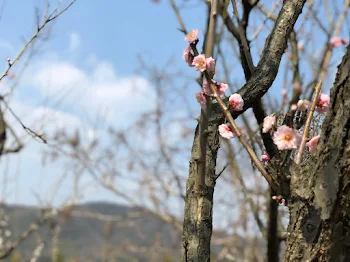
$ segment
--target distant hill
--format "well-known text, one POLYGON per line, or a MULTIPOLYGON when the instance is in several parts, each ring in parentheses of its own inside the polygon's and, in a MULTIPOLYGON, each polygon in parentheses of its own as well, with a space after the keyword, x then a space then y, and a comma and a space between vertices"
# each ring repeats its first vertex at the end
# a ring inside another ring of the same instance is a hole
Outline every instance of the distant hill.
MULTIPOLYGON (((119 205, 100 202, 101 203, 90 203, 77 206, 73 208, 70 216, 66 218, 62 217, 59 220, 62 229, 59 236, 59 245, 60 251, 65 259, 64 261, 70 261, 74 258, 78 261, 116 261, 120 262, 133 261, 143 262, 154 261, 178 261, 175 259, 171 260, 171 258, 180 257, 181 234, 175 230, 172 226, 162 221, 158 217, 143 213, 134 208, 119 205), (102 219, 108 219, 115 218, 116 221, 106 222, 100 219, 91 217, 95 214, 103 214, 102 219), (112 260, 104 260, 107 253, 112 260), (154 245, 153 255, 150 248, 154 245)), ((17 236, 29 227, 31 223, 35 222, 41 214, 39 209, 33 207, 12 205, 4 207, 5 211, 10 218, 10 229, 13 236, 17 236)), ((52 222, 44 226, 39 230, 39 234, 34 234, 20 245, 19 250, 22 259, 18 261, 28 261, 28 258, 35 248, 39 235, 42 240, 50 239, 52 235, 52 230, 48 230, 52 224, 52 222)), ((48 241, 44 249, 45 252, 39 261, 42 262, 51 261, 50 249, 51 251, 51 241, 48 241)))
MULTIPOLYGON (((8 258, 3 261, 16 262, 28 261, 40 239, 46 241, 43 253, 38 262, 52 262, 51 253, 51 241, 53 232, 52 228, 57 222, 61 227, 58 246, 60 253, 59 259, 54 262, 172 262, 180 262, 181 233, 172 226, 154 215, 147 214, 136 208, 102 202, 77 205, 69 212, 60 216, 58 221, 50 221, 40 228, 37 233, 33 234, 21 244, 12 258, 8 258)), ((3 207, 9 219, 12 238, 16 238, 40 217, 42 211, 35 207, 12 205, 7 205, 3 207)), ((214 236, 220 236, 221 239, 228 239, 236 248, 235 257, 228 260, 220 260, 221 262, 228 261, 243 261, 243 252, 247 252, 246 248, 249 244, 246 239, 238 236, 229 236, 224 232, 215 232, 214 236)), ((264 252, 264 244, 257 240, 253 249, 264 252)), ((212 251, 217 254, 223 249, 220 245, 212 245, 212 251)))

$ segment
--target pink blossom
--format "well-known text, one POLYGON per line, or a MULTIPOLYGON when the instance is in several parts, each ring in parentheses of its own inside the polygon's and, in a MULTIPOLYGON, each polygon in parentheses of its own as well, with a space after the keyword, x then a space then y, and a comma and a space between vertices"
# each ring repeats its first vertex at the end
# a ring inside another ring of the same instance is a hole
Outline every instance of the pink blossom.
POLYGON ((298 108, 299 107, 295 104, 292 104, 291 107, 291 111, 296 111, 298 108))
POLYGON ((201 91, 197 92, 196 93, 196 99, 203 109, 206 108, 206 103, 207 101, 205 96, 203 92, 201 91))
POLYGON ((195 57, 194 57, 192 65, 193 65, 195 70, 198 71, 202 72, 206 70, 206 60, 204 55, 202 54, 199 55, 195 57))
POLYGON ((6 61, 10 62, 12 60, 8 57, 6 57, 6 61))
POLYGON ((340 39, 339 37, 335 36, 333 37, 332 37, 330 41, 330 45, 333 47, 337 47, 336 48, 346 44, 347 42, 348 41, 344 38, 342 38, 340 39))
POLYGON ((198 30, 196 29, 191 30, 187 35, 186 33, 185 40, 185 41, 189 42, 191 44, 197 41, 198 39, 198 30))
POLYGON ((240 95, 236 93, 232 95, 229 98, 229 102, 230 102, 232 107, 234 111, 239 111, 243 110, 244 102, 244 101, 241 96, 242 95, 240 95))
POLYGON ((287 91, 284 87, 281 91, 282 96, 285 97, 287 95, 287 91))
POLYGON ((236 137, 236 135, 231 129, 231 127, 229 123, 225 123, 227 124, 221 124, 218 129, 219 130, 219 134, 224 138, 229 139, 236 137))
POLYGON ((280 195, 278 196, 272 196, 272 200, 274 200, 280 204, 278 205, 286 205, 286 203, 285 199, 282 199, 284 198, 280 195))
POLYGON ((218 90, 220 95, 223 94, 224 94, 228 87, 228 85, 224 83, 220 83, 218 86, 218 90))
MULTIPOLYGON (((224 94, 226 90, 228 87, 228 85, 223 83, 217 84, 218 83, 214 80, 212 80, 212 83, 216 85, 219 96, 220 95, 224 94)), ((203 81, 203 85, 202 83, 203 90, 205 93, 211 95, 212 93, 212 91, 208 82, 204 76, 203 81)))
POLYGON ((261 157, 261 158, 263 162, 267 162, 271 159, 270 158, 268 154, 263 154, 261 157))
POLYGON ((276 121, 276 117, 273 115, 269 115, 268 117, 267 115, 264 119, 262 132, 265 133, 266 133, 271 130, 273 126, 274 126, 276 121))
POLYGON ((273 140, 279 150, 296 149, 300 143, 301 139, 300 135, 297 134, 295 130, 285 125, 281 125, 283 126, 278 127, 277 131, 275 132, 273 136, 273 140))
POLYGON ((204 76, 202 86, 205 93, 208 94, 212 94, 212 92, 209 84, 205 77, 204 76))
POLYGON ((304 50, 304 43, 300 42, 299 41, 297 47, 299 51, 303 52, 304 50))
MULTIPOLYGON (((205 93, 211 95, 213 93, 209 84, 205 77, 204 76, 202 86, 205 93)), ((216 84, 216 81, 215 80, 211 80, 213 84, 217 85, 216 84)))
POLYGON ((311 153, 316 151, 318 142, 319 142, 320 136, 321 135, 318 135, 316 136, 311 139, 310 140, 310 141, 306 143, 306 145, 309 149, 310 154, 311 153))
POLYGON ((330 97, 329 96, 325 94, 321 94, 319 98, 319 100, 317 106, 315 110, 319 113, 325 113, 328 109, 330 101, 330 97))
POLYGON ((188 65, 192 67, 193 59, 194 58, 191 52, 191 47, 189 46, 184 50, 183 54, 183 58, 187 63, 188 65))
POLYGON ((292 55, 288 50, 287 48, 285 51, 285 55, 286 54, 288 58, 291 58, 292 55))
POLYGON ((308 100, 299 100, 297 103, 298 110, 302 111, 306 111, 309 107, 310 103, 308 100))
POLYGON ((208 71, 213 72, 215 68, 215 59, 214 59, 211 57, 207 58, 206 59, 206 67, 208 71))
POLYGON ((297 93, 302 93, 302 87, 300 82, 295 82, 293 86, 293 90, 297 93))

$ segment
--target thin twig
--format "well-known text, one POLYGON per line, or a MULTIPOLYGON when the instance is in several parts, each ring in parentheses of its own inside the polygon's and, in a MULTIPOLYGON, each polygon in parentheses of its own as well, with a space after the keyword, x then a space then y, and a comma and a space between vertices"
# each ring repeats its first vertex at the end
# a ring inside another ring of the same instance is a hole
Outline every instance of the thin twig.
POLYGON ((312 120, 313 114, 314 112, 318 102, 318 98, 321 90, 322 81, 321 80, 317 86, 316 85, 315 92, 316 92, 314 97, 313 102, 308 115, 304 129, 304 130, 300 147, 299 148, 297 156, 296 164, 300 164, 301 162, 303 153, 307 139, 308 139, 309 129, 312 120))
MULTIPOLYGON (((8 65, 7 67, 1 75, 0 77, 0 81, 8 74, 11 68, 15 63, 19 61, 19 60, 28 48, 39 35, 39 34, 46 25, 50 22, 57 18, 72 6, 76 0, 73 0, 67 7, 60 11, 57 15, 53 16, 53 15, 55 11, 51 13, 51 14, 48 18, 44 19, 43 23, 39 26, 38 26, 36 31, 30 39, 30 40, 26 42, 26 43, 22 49, 17 55, 14 60, 12 60, 8 61, 8 65)), ((58 8, 57 6, 55 10, 58 8)))
POLYGON ((47 141, 44 136, 44 134, 41 134, 41 135, 37 133, 25 125, 23 123, 21 120, 14 112, 9 106, 7 102, 6 102, 2 96, 0 96, 0 100, 5 106, 13 116, 20 124, 25 131, 34 138, 38 138, 41 141, 46 144, 47 142, 47 141))

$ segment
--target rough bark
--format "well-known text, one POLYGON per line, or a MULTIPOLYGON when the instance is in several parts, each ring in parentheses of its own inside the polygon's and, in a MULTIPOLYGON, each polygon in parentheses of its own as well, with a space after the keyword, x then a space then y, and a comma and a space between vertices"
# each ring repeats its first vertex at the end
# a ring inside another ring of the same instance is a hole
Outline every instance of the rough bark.
MULTIPOLYGON (((224 120, 224 116, 220 108, 217 103, 213 102, 212 105, 208 128, 206 134, 208 141, 206 152, 205 181, 206 187, 204 191, 200 193, 194 191, 195 182, 198 171, 198 162, 197 158, 200 148, 199 128, 197 126, 195 134, 190 163, 189 176, 186 187, 186 191, 184 220, 182 240, 182 261, 191 262, 206 262, 210 261, 210 243, 212 231, 212 219, 213 197, 216 176, 215 171, 217 153, 219 146, 218 127, 224 120)), ((280 62, 286 48, 288 38, 301 12, 306 0, 285 0, 274 27, 266 42, 264 50, 257 66, 249 80, 237 93, 241 94, 245 102, 244 109, 240 112, 231 112, 234 119, 249 108, 266 93, 271 86, 278 72, 280 62)), ((230 29, 235 30, 233 24, 230 24, 230 29)))
POLYGON ((217 154, 219 147, 219 137, 217 130, 219 124, 211 122, 208 127, 208 144, 206 158, 206 192, 199 194, 195 192, 194 187, 197 170, 197 162, 194 157, 199 149, 199 131, 197 126, 194 142, 192 149, 192 156, 190 162, 189 178, 188 178, 186 186, 185 210, 182 241, 183 245, 182 252, 182 261, 191 262, 206 262, 210 261, 210 243, 212 231, 212 219, 213 197, 216 176, 215 171, 217 154))
POLYGON ((284 261, 350 261, 350 46, 348 46, 347 51, 339 67, 331 93, 331 101, 329 111, 322 126, 321 137, 317 151, 314 156, 301 166, 293 166, 291 182, 291 199, 289 199, 290 219, 288 231, 290 232, 287 242, 287 248, 284 261))

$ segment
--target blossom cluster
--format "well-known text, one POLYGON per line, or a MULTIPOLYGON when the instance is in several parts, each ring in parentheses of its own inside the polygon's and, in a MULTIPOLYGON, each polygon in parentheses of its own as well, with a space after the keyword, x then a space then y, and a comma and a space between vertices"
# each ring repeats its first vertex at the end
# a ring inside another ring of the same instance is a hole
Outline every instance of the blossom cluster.
MULTIPOLYGON (((189 66, 194 68, 197 71, 202 72, 206 71, 212 73, 215 71, 215 67, 216 63, 215 59, 211 57, 206 57, 202 54, 195 55, 193 51, 195 47, 199 40, 199 34, 197 29, 192 29, 185 37, 185 41, 189 42, 189 46, 184 50, 183 54, 183 58, 189 66)), ((202 84, 202 91, 198 91, 195 96, 197 101, 204 110, 207 104, 207 97, 213 96, 212 86, 215 88, 218 95, 223 95, 228 88, 228 85, 224 83, 219 83, 212 79, 208 79, 204 76, 202 84)), ((244 102, 243 98, 239 94, 235 93, 229 97, 230 105, 234 111, 239 111, 243 110, 244 102)), ((227 137, 232 135, 226 135, 227 137)))
MULTIPOLYGON (((275 114, 265 116, 263 123, 262 130, 263 133, 268 133, 268 132, 272 134, 273 141, 279 150, 290 150, 297 149, 300 145, 302 138, 300 134, 293 128, 286 125, 277 126, 277 118, 275 114)), ((325 94, 321 94, 318 98, 317 104, 315 110, 319 113, 324 113, 328 110, 330 101, 330 97, 325 94)), ((229 139, 235 137, 230 128, 229 124, 223 124, 219 126, 219 132, 222 137, 229 139)), ((312 153, 316 151, 317 147, 320 137, 320 135, 317 135, 308 140, 306 144, 309 152, 312 153)), ((308 111, 311 104, 309 100, 299 100, 297 104, 295 110, 304 111, 308 111)), ((266 162, 270 160, 269 154, 264 154, 260 157, 263 162, 266 162)))
MULTIPOLYGON (((273 141, 279 150, 288 150, 297 149, 300 145, 302 138, 300 134, 292 127, 285 125, 277 126, 277 120, 275 114, 264 117, 262 132, 265 133, 271 133, 273 137, 273 141)), ((195 47, 198 42, 198 30, 195 29, 186 34, 185 39, 190 45, 183 51, 183 58, 190 67, 194 67, 196 71, 213 73, 215 70, 216 61, 211 57, 207 57, 203 54, 196 54, 197 52, 195 47)), ((219 95, 223 95, 228 88, 228 85, 224 83, 219 83, 205 75, 202 82, 202 90, 196 93, 196 99, 203 109, 205 109, 207 104, 207 98, 213 96, 213 92, 219 95)), ((241 95, 236 93, 229 96, 229 105, 232 110, 237 111, 242 111, 244 107, 244 101, 241 95)), ((329 109, 330 97, 325 94, 321 94, 318 98, 317 104, 315 110, 320 114, 324 113, 329 109)), ((237 137, 229 123, 225 123, 220 125, 218 129, 219 133, 223 138, 228 139, 237 137)), ((291 111, 301 111, 305 112, 309 110, 311 103, 307 100, 299 100, 297 103, 291 106, 291 111)), ((320 138, 319 135, 310 139, 306 144, 310 153, 315 152, 320 138)), ((346 44, 346 40, 333 37, 330 43, 333 47, 338 47, 342 44, 346 44)), ((293 88, 295 92, 300 93, 303 91, 300 83, 294 83, 293 88)), ((287 96, 287 90, 283 88, 282 95, 285 103, 288 103, 287 96)), ((265 162, 270 161, 270 157, 267 154, 263 154, 260 159, 265 162)))
MULTIPOLYGON (((273 134, 273 141, 279 150, 286 150, 297 149, 301 142, 301 135, 294 129, 286 125, 284 125, 277 127, 277 120, 275 115, 269 115, 264 118, 262 130, 263 133, 272 132, 273 134)), ((330 101, 330 97, 325 94, 321 94, 318 98, 317 104, 315 110, 319 113, 324 113, 328 110, 330 101)), ((315 152, 317 148, 317 146, 320 136, 318 135, 308 140, 306 144, 310 153, 315 152)), ((307 111, 309 108, 311 103, 307 100, 299 100, 296 106, 296 110, 303 111, 307 111)), ((265 162, 270 160, 268 155, 264 154, 261 160, 265 162)))
POLYGON ((330 42, 330 46, 334 48, 337 48, 341 46, 346 44, 347 42, 348 41, 344 38, 340 38, 336 36, 335 36, 331 38, 330 42))

